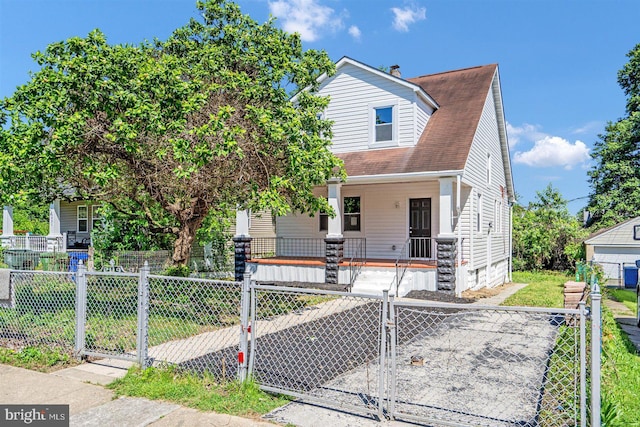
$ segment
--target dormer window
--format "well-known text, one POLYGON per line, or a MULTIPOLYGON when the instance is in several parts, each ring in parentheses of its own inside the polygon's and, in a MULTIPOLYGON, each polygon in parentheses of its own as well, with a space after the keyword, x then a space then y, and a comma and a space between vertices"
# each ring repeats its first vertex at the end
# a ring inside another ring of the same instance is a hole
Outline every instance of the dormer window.
POLYGON ((398 143, 398 107, 395 102, 379 103, 369 104, 369 118, 370 122, 369 131, 369 143, 370 147, 375 148, 396 146, 398 143))
POLYGON ((393 107, 382 107, 380 108, 375 108, 375 142, 393 141, 393 107))

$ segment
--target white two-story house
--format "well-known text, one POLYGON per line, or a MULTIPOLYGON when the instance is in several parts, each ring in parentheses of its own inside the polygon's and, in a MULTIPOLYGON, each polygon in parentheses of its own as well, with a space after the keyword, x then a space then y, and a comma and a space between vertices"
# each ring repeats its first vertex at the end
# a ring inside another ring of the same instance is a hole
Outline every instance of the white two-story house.
POLYGON ((319 95, 331 97, 323 117, 333 121, 332 151, 343 160, 348 177, 344 182, 333 180, 316 192, 326 197, 337 214, 334 219, 322 213, 314 216, 295 214, 276 218, 276 239, 253 239, 249 267, 258 281, 288 282, 297 281, 341 283, 358 290, 374 291, 397 287, 399 295, 414 289, 461 291, 466 289, 495 286, 510 280, 511 248, 511 204, 515 201, 498 67, 494 64, 404 79, 395 66, 390 74, 345 56, 336 63, 336 75, 320 77, 319 95))

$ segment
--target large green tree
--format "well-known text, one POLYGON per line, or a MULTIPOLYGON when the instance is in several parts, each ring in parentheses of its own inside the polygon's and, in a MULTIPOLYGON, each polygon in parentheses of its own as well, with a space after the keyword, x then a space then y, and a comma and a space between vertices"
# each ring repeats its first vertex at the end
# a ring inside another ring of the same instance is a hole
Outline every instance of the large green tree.
POLYGON ((40 68, 13 96, 2 101, 0 121, 8 122, 0 143, 0 196, 26 190, 50 200, 72 187, 82 197, 111 202, 118 210, 142 212, 156 231, 175 234, 174 264, 186 264, 196 232, 212 210, 226 211, 237 206, 274 211, 277 215, 293 210, 305 212, 329 209, 324 199, 313 196, 312 189, 336 174, 343 174, 340 161, 330 153, 331 123, 318 117, 329 101, 315 94, 318 76, 333 73, 336 68, 324 51, 302 50, 300 38, 278 29, 271 20, 261 25, 242 13, 237 5, 225 0, 198 2, 199 17, 173 33, 166 41, 146 42, 137 46, 108 44, 104 35, 96 29, 85 38, 74 38, 51 45, 33 56, 40 68), (295 104, 289 99, 298 92, 295 104))
POLYGON ((513 214, 513 246, 514 268, 518 270, 564 270, 573 268, 575 261, 584 257, 582 253, 582 241, 586 236, 586 231, 576 217, 572 216, 568 211, 567 202, 558 191, 550 184, 542 191, 538 191, 536 199, 527 206, 514 205, 513 214))
POLYGON ((588 208, 592 215, 591 223, 596 229, 612 225, 640 214, 640 43, 628 53, 629 61, 618 73, 618 81, 627 97, 626 116, 615 122, 610 122, 606 127, 605 132, 595 144, 592 154, 595 164, 589 172, 591 191, 588 208))

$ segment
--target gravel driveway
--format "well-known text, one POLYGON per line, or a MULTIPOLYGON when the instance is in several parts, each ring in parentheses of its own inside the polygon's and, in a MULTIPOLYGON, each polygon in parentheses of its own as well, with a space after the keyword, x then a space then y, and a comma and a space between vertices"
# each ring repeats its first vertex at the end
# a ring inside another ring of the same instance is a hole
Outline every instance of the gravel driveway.
MULTIPOLYGON (((463 425, 512 426, 537 425, 543 399, 544 380, 558 330, 559 318, 551 314, 514 312, 498 310, 478 310, 460 305, 444 308, 398 304, 396 324, 398 340, 396 351, 396 391, 397 403, 394 413, 400 418, 418 420, 429 425, 438 425, 438 421, 455 422, 463 425)), ((306 392, 336 408, 359 407, 365 409, 374 407, 378 400, 378 353, 353 369, 345 365, 344 373, 306 392)), ((330 425, 342 426, 365 425, 368 418, 353 419, 340 412, 327 412, 312 406, 295 403, 272 412, 269 417, 279 422, 303 426, 330 425)), ((305 375, 307 364, 299 370, 288 368, 288 376, 305 375)), ((340 352, 354 347, 342 341, 340 352)), ((295 341, 291 340, 288 347, 295 348, 295 341)), ((324 357, 334 353, 326 351, 324 357)), ((439 296, 439 300, 450 298, 439 296)))

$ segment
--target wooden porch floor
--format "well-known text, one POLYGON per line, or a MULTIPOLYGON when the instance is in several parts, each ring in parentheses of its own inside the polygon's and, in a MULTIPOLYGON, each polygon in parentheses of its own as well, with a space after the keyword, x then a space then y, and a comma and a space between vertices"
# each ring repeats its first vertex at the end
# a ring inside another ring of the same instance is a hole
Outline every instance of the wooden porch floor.
MULTIPOLYGON (((247 261, 252 263, 272 265, 289 265, 312 266, 325 266, 325 258, 319 257, 291 257, 279 256, 268 258, 254 259, 247 261)), ((387 259, 365 259, 363 265, 363 267, 395 268, 395 260, 387 259)), ((436 260, 412 260, 409 268, 424 269, 434 269, 437 267, 436 260)), ((349 266, 350 259, 341 261, 340 266, 349 266)), ((355 260, 359 262, 363 260, 355 260)))

